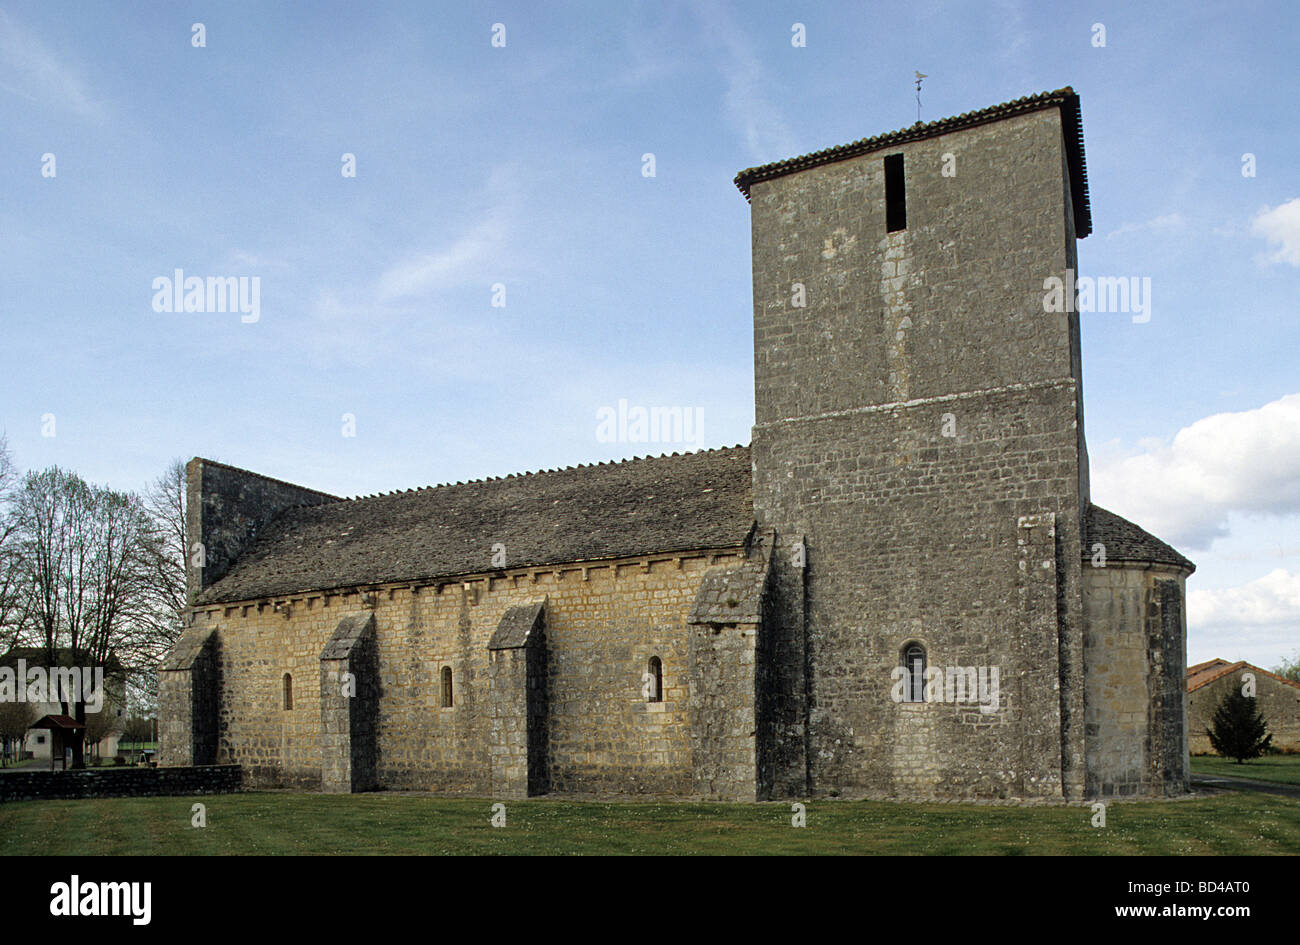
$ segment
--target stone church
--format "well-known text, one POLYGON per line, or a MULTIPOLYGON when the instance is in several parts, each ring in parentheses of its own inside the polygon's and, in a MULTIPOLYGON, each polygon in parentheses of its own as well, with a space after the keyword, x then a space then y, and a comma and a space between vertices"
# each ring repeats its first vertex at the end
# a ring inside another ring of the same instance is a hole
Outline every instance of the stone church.
POLYGON ((1167 544, 1089 500, 1078 314, 1045 305, 1046 283, 1076 270, 1076 241, 1092 231, 1079 99, 1069 87, 743 171, 735 183, 752 208, 755 416, 751 445, 613 462, 345 499, 200 458, 188 463, 187 527, 203 558, 191 571, 188 626, 159 672, 162 764, 239 763, 248 785, 335 791, 410 789, 501 798, 546 794, 754 799, 825 797, 1081 799, 1094 796, 1179 794, 1188 788, 1184 597, 1193 564, 1167 544))

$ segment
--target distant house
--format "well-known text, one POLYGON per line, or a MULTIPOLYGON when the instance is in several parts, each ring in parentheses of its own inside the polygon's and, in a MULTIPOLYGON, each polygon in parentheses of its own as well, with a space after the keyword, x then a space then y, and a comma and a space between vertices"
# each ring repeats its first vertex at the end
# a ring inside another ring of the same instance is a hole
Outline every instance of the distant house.
MULTIPOLYGON (((94 731, 97 716, 108 713, 108 733, 95 744, 85 743, 86 756, 111 757, 116 754, 125 714, 125 670, 114 655, 110 655, 103 667, 103 702, 99 713, 87 712, 87 726, 94 731)), ((21 669, 25 672, 37 669, 48 673, 49 667, 48 651, 43 647, 14 647, 0 657, 0 671, 7 668, 17 673, 21 669)), ((27 731, 21 749, 25 756, 49 762, 54 734, 48 727, 34 725, 27 731)), ((96 664, 84 651, 74 651, 70 648, 60 648, 55 651, 54 666, 65 669, 90 667, 93 671, 96 664)), ((59 717, 64 713, 64 706, 56 699, 31 702, 33 723, 47 716, 59 717)))
POLYGON ((1244 674, 1253 674, 1257 705, 1273 737, 1271 745, 1282 750, 1300 751, 1300 685, 1245 661, 1230 662, 1222 659, 1214 659, 1188 667, 1187 680, 1189 732, 1189 750, 1191 754, 1214 753, 1207 732, 1216 709, 1230 689, 1245 685, 1244 674))

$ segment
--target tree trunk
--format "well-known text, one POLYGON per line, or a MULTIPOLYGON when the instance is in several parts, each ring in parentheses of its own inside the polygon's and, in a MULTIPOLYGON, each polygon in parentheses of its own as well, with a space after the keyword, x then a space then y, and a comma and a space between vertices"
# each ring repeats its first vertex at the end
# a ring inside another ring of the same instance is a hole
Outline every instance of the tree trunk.
MULTIPOLYGON (((72 769, 77 770, 85 768, 84 741, 84 728, 72 732, 72 769)), ((75 705, 75 720, 84 725, 86 718, 86 707, 84 701, 78 701, 75 705)))

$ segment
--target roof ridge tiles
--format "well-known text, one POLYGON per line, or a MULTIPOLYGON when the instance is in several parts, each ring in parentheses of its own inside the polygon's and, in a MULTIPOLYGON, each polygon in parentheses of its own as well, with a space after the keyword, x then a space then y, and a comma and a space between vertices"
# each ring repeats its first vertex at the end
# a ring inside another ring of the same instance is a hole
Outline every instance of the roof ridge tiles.
MULTIPOLYGON (((738 443, 733 445, 678 451, 668 453, 636 455, 622 459, 612 459, 514 472, 503 475, 436 483, 405 489, 356 495, 349 497, 331 497, 342 502, 354 502, 463 486, 475 485, 570 472, 636 464, 659 460, 669 460, 712 453, 727 453, 746 448, 745 444, 738 443)), ((309 503, 303 507, 312 507, 309 503)))
POLYGON ((910 126, 757 166, 747 168, 736 175, 733 182, 748 201, 752 184, 811 168, 857 157, 875 151, 988 123, 1029 111, 1057 107, 1062 110, 1062 128, 1066 141, 1067 158, 1076 193, 1072 193, 1077 236, 1083 238, 1092 231, 1091 215, 1078 94, 1068 85, 1059 89, 1025 96, 1002 103, 927 122, 916 122, 910 126))
POLYGON ((537 567, 558 563, 741 546, 753 525, 751 460, 747 448, 727 448, 603 461, 361 497, 352 502, 327 503, 274 523, 261 532, 226 575, 202 593, 195 604, 201 606, 307 590, 414 581, 481 572, 487 563, 479 553, 496 541, 511 548, 511 567, 537 567), (643 506, 629 507, 629 497, 639 496, 674 514, 644 515, 643 506))

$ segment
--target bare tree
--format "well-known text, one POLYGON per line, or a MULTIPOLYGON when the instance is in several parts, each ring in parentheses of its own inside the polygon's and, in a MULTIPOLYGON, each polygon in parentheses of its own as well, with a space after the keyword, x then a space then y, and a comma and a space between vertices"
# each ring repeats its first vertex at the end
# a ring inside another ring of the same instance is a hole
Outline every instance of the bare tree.
POLYGON ((107 704, 98 712, 88 712, 86 716, 85 743, 90 746, 95 757, 99 757, 98 746, 102 740, 115 732, 120 731, 122 725, 121 720, 116 717, 114 709, 107 704))
POLYGON ((142 495, 142 501, 154 528, 154 558, 151 564, 152 589, 163 611, 173 618, 178 628, 186 605, 186 565, 187 543, 185 512, 186 478, 185 462, 174 458, 163 473, 146 488, 142 495))
POLYGON ((135 743, 144 743, 152 740, 154 722, 152 718, 136 715, 127 717, 123 725, 123 737, 135 743))
POLYGON ((0 653, 7 651, 17 642, 24 621, 21 606, 24 596, 21 592, 22 584, 14 551, 18 520, 14 499, 14 492, 18 476, 4 435, 0 434, 0 653))
POLYGON ((131 704, 143 713, 155 710, 157 681, 157 665, 182 632, 186 605, 186 558, 188 546, 185 513, 187 475, 184 460, 173 459, 162 474, 145 489, 141 498, 151 526, 146 568, 145 606, 141 615, 136 652, 140 657, 129 680, 131 704))
MULTIPOLYGON (((27 631, 35 644, 45 649, 47 666, 58 665, 63 648, 70 649, 73 661, 84 659, 103 667, 113 654, 130 670, 134 664, 155 660, 152 649, 150 581, 154 536, 148 514, 138 496, 90 486, 73 473, 54 467, 39 473, 28 473, 16 495, 18 576, 24 590, 27 631)), ((87 720, 85 702, 61 691, 58 700, 66 713, 83 723, 87 720)), ((75 735, 72 743, 74 768, 84 767, 84 741, 75 735)))
POLYGON ((26 732, 36 720, 36 714, 34 706, 30 702, 6 701, 0 703, 0 742, 3 746, 3 755, 8 756, 13 755, 16 760, 20 760, 21 746, 26 732), (11 751, 11 746, 16 743, 19 751, 11 751))
MULTIPOLYGON (((27 474, 20 482, 0 438, 0 653, 19 643, 43 649, 47 667, 78 660, 105 667, 114 656, 125 670, 128 703, 138 712, 150 712, 156 701, 157 665, 182 631, 185 605, 185 466, 176 459, 142 496, 89 485, 74 473, 56 467, 27 474)), ((60 692, 56 698, 65 713, 87 723, 85 703, 60 692)), ((83 767, 85 739, 73 736, 73 767, 83 767)))

